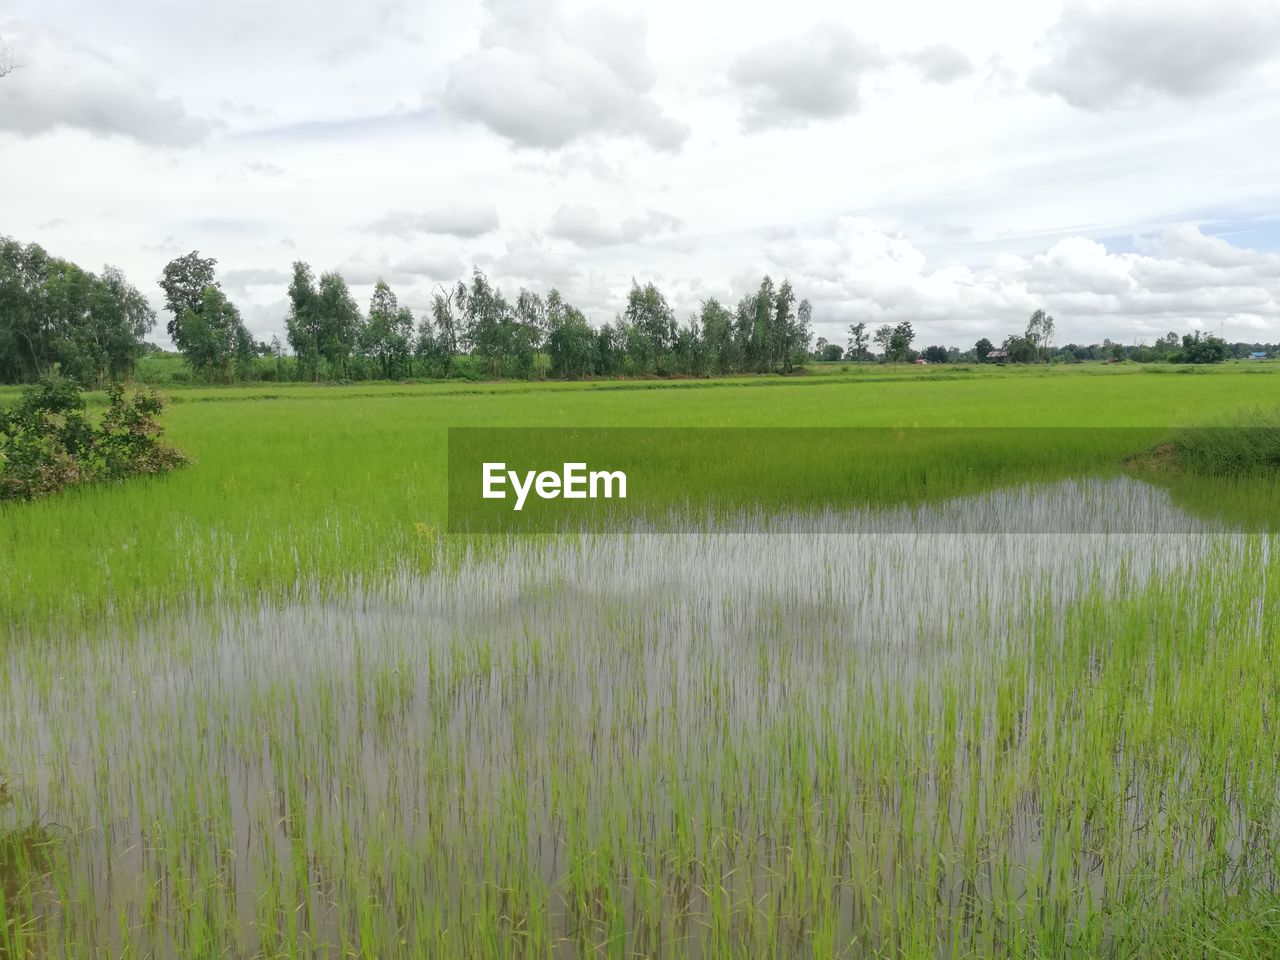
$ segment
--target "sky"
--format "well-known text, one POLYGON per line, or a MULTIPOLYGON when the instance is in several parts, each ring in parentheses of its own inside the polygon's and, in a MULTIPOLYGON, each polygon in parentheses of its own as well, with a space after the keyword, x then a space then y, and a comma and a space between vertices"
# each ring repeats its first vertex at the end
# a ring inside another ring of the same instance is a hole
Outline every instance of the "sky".
POLYGON ((913 322, 919 344, 967 345, 1018 331, 1037 307, 1057 317, 1057 342, 1138 341, 1199 329, 1246 341, 1280 341, 1280 3, 1275 0, 988 0, 969 3, 679 0, 604 5, 574 0, 236 0, 195 3, 179 0, 0 0, 0 37, 16 69, 0 80, 0 232, 87 266, 117 265, 157 306, 156 342, 165 343, 158 278, 166 261, 194 249, 217 259, 220 280, 258 338, 284 334, 291 263, 342 272, 363 303, 380 277, 420 313, 437 287, 481 269, 506 292, 558 290, 599 324, 620 311, 632 281, 657 283, 683 320, 711 295, 732 304, 768 273, 813 302, 816 335, 844 344, 849 323, 913 322))

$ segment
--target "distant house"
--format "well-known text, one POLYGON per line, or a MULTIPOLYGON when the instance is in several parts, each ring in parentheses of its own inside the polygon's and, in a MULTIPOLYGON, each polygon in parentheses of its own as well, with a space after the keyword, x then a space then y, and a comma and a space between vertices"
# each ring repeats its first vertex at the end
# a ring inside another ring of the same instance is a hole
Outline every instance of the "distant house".
POLYGON ((990 350, 986 356, 987 361, 1004 361, 1009 358, 1009 354, 1007 350, 1001 349, 990 350))
POLYGON ((1248 359, 1251 360, 1264 360, 1268 359, 1266 352, 1262 351, 1254 351, 1249 354, 1248 359))
POLYGON ((914 364, 917 365, 928 365, 929 361, 922 357, 915 359, 914 364))

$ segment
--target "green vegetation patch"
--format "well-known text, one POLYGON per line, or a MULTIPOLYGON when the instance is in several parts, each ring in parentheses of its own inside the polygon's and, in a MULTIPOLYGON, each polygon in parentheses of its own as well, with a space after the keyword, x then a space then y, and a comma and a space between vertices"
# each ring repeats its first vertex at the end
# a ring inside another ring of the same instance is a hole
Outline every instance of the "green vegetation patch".
POLYGON ((162 442, 163 431, 156 419, 163 406, 163 399, 153 391, 138 391, 129 399, 120 385, 109 388, 107 409, 97 424, 84 415, 86 403, 73 383, 62 378, 47 378, 25 392, 14 409, 0 409, 0 500, 30 500, 76 485, 166 472, 188 462, 182 453, 162 442))

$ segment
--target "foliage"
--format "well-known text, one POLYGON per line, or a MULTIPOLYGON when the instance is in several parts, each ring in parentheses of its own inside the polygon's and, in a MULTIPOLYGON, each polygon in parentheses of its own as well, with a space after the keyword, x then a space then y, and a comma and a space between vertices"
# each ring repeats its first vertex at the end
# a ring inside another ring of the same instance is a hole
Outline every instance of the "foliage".
POLYGON ((868 354, 869 336, 867 332, 867 323, 859 322, 849 326, 848 330, 849 338, 846 350, 846 356, 860 363, 866 359, 868 354))
POLYGON ((206 288, 219 286, 215 276, 216 258, 201 258, 197 249, 173 260, 165 266, 159 284, 165 295, 165 305, 171 316, 166 327, 170 337, 181 353, 186 351, 181 319, 188 311, 199 312, 204 302, 206 288))
POLYGON ((548 328, 547 343, 551 376, 564 379, 583 378, 593 373, 598 365, 597 343, 596 336, 583 314, 576 308, 564 302, 558 290, 553 289, 548 297, 546 311, 548 328))
POLYGON ((913 353, 911 347, 915 334, 912 324, 908 321, 903 321, 893 326, 886 324, 876 329, 873 339, 880 348, 885 359, 891 362, 898 363, 912 359, 913 353))
POLYGON ((1056 325, 1054 318, 1042 309, 1037 309, 1030 317, 1023 337, 1031 347, 1034 352, 1035 359, 1046 359, 1048 349, 1051 344, 1056 325))
POLYGON ((26 390, 14 409, 0 409, 0 500, 30 500, 73 485, 108 480, 118 480, 132 475, 163 473, 187 462, 183 454, 162 442, 163 432, 156 419, 164 402, 154 391, 138 391, 128 400, 121 385, 115 384, 108 389, 108 406, 99 423, 93 423, 85 413, 85 401, 73 383, 65 378, 48 377, 26 390))
POLYGON ((1275 475, 1280 472, 1280 407, 1266 409, 1250 409, 1234 415, 1229 422, 1185 428, 1176 433, 1171 444, 1176 453, 1176 467, 1189 473, 1206 476, 1275 475))
POLYGON ((923 358, 930 363, 942 364, 948 362, 950 358, 947 348, 943 346, 934 345, 925 348, 922 354, 923 358))
POLYGON ((241 377, 256 353, 254 343, 236 308, 216 285, 208 285, 203 289, 195 307, 185 307, 173 326, 183 354, 196 375, 211 382, 231 382, 239 372, 241 377))
POLYGON ((1010 335, 1003 343, 1001 349, 1004 354, 1004 359, 1009 362, 1024 364, 1034 362, 1038 357, 1036 344, 1026 336, 1010 335))
POLYGON ((0 381, 29 383, 56 368, 83 385, 99 384, 129 374, 142 351, 145 334, 154 326, 155 316, 144 296, 127 282, 119 270, 108 265, 99 276, 63 259, 49 256, 38 244, 23 245, 6 237, 0 237, 0 381))
POLYGON ((1181 350, 1171 355, 1169 361, 1175 363, 1198 364, 1210 364, 1223 362, 1232 354, 1225 341, 1212 335, 1203 335, 1201 331, 1197 331, 1192 335, 1183 335, 1181 350))
POLYGON ((823 338, 819 337, 815 345, 815 355, 816 359, 826 362, 837 362, 844 358, 845 350, 839 344, 829 343, 823 338))

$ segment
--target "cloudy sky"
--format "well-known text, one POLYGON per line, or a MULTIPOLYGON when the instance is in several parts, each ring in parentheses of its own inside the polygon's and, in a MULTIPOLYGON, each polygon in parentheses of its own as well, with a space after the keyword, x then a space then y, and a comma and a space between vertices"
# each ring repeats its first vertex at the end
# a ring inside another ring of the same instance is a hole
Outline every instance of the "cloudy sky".
POLYGON ((979 335, 999 339, 1042 305, 1058 317, 1059 341, 1136 340, 1199 327, 1240 339, 1280 341, 1280 1, 1068 0, 861 3, 662 0, 644 5, 568 0, 241 0, 194 3, 183 0, 0 0, 0 34, 19 68, 0 80, 0 231, 91 267, 114 263, 159 304, 156 280, 167 259, 193 249, 218 259, 223 282, 259 337, 284 332, 286 276, 294 259, 343 272, 362 300, 380 275, 412 306, 422 308, 434 287, 481 267, 506 290, 558 288, 599 323, 618 311, 632 278, 659 283, 683 317, 709 295, 733 301, 767 271, 814 301, 817 333, 842 342, 847 323, 914 321, 922 343, 971 344, 979 335))

